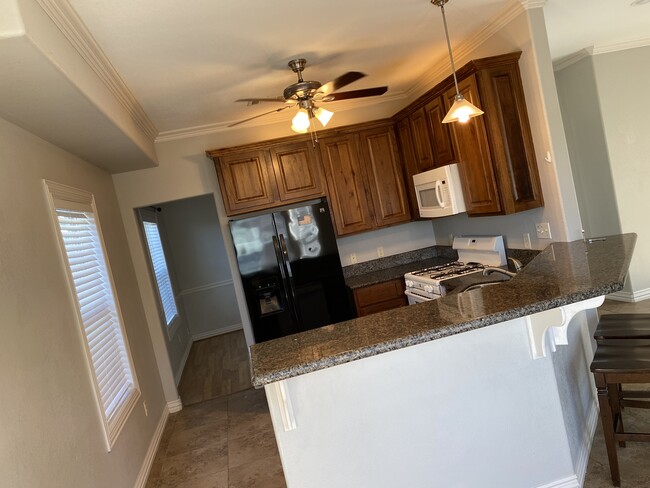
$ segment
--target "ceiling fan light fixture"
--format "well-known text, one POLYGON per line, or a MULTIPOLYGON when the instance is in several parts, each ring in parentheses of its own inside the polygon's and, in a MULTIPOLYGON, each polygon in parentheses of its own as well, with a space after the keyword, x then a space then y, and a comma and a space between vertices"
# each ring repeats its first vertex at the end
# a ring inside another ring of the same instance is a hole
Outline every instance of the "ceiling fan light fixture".
POLYGON ((294 132, 301 133, 305 133, 309 130, 310 124, 310 119, 309 114, 307 110, 302 107, 296 114, 292 120, 291 128, 294 132))
POLYGON ((314 112, 314 116, 319 120, 323 127, 326 127, 328 123, 334 114, 333 113, 333 112, 327 110, 320 107, 318 107, 314 112))
POLYGON ((459 90, 456 73, 449 36, 445 14, 444 5, 450 0, 430 0, 432 4, 441 8, 442 15, 445 34, 450 60, 456 93, 452 107, 442 121, 442 123, 458 122, 462 123, 466 123, 469 119, 483 114, 484 112, 465 99, 459 90))
POLYGON ((442 123, 448 123, 455 122, 466 123, 469 119, 483 114, 484 112, 465 99, 462 94, 458 93, 455 96, 453 104, 449 111, 442 121, 442 123))

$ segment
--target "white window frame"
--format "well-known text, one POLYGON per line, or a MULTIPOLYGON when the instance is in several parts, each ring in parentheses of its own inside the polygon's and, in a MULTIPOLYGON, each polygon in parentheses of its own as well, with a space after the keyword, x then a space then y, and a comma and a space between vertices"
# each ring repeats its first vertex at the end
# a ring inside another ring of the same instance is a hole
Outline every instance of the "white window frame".
POLYGON ((151 273, 151 278, 153 286, 155 290, 161 323, 163 325, 168 337, 170 340, 176 335, 181 323, 179 301, 175 290, 168 258, 165 248, 162 236, 162 227, 157 215, 154 211, 147 208, 141 208, 137 212, 140 220, 142 236, 144 246, 151 273), (161 241, 162 248, 169 278, 176 309, 176 314, 168 324, 165 314, 163 302, 160 288, 157 281, 155 270, 151 255, 151 252, 144 228, 144 222, 156 223, 161 241))
POLYGON ((96 403, 101 420, 107 451, 110 452, 131 413, 140 399, 141 393, 132 358, 122 315, 108 258, 93 194, 89 192, 51 181, 43 180, 45 191, 53 220, 55 230, 59 244, 61 260, 67 278, 70 297, 75 313, 85 352, 86 363, 95 395, 96 403), (103 258, 113 300, 119 329, 130 371, 132 385, 127 394, 122 400, 120 406, 116 408, 113 416, 109 419, 103 405, 99 384, 81 313, 80 307, 67 252, 65 246, 57 214, 57 209, 92 213, 103 258))

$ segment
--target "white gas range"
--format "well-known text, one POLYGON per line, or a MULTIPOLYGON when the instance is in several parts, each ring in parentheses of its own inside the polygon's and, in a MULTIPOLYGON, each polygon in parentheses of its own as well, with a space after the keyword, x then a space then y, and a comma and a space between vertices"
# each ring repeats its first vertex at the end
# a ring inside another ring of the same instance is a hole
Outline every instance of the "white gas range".
POLYGON ((409 305, 442 297, 446 294, 445 281, 474 273, 482 272, 486 266, 495 267, 507 265, 503 236, 477 237, 469 237, 455 237, 452 248, 458 252, 458 261, 411 272, 404 274, 406 288, 405 293, 408 297, 409 305))

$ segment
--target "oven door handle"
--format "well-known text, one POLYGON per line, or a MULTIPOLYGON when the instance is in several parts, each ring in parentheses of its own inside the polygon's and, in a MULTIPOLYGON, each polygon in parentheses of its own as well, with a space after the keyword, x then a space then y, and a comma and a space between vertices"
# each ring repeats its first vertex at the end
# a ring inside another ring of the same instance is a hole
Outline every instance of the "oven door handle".
POLYGON ((431 298, 423 296, 419 294, 415 293, 408 289, 407 288, 404 292, 406 296, 412 297, 416 302, 420 302, 432 300, 435 298, 431 298))

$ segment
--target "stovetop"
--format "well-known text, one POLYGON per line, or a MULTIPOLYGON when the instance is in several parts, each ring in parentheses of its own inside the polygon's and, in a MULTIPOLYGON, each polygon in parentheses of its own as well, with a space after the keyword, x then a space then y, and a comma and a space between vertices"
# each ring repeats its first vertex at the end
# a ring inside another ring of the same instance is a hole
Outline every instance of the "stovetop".
POLYGON ((481 271, 486 267, 482 264, 474 262, 465 263, 458 261, 427 268, 405 274, 405 277, 413 280, 424 281, 437 282, 481 271))

